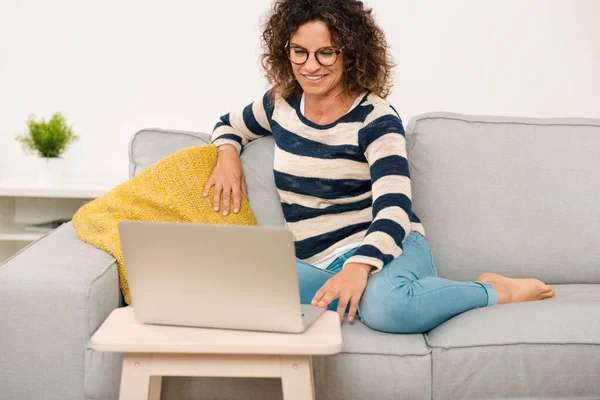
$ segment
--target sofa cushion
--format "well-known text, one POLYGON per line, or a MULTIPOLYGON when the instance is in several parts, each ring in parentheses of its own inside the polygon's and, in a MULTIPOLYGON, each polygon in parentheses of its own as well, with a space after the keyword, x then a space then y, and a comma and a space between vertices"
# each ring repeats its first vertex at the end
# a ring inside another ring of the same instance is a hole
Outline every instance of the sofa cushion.
POLYGON ((426 336, 427 343, 432 349, 433 399, 458 398, 462 399, 531 398, 596 398, 600 392, 600 382, 597 378, 600 368, 600 285, 554 285, 556 298, 537 302, 515 303, 471 310, 455 317, 429 332, 426 336))
POLYGON ((551 283, 600 283, 600 220, 597 216, 600 212, 600 159, 597 152, 600 147, 600 119, 545 119, 474 116, 446 113, 429 113, 412 118, 406 129, 407 147, 411 177, 414 210, 423 223, 440 275, 454 280, 474 280, 481 272, 496 272, 515 277, 535 277, 551 283))
POLYGON ((184 131, 157 129, 144 129, 135 133, 129 143, 129 176, 133 177, 163 158, 177 151, 186 147, 197 146, 202 146, 211 142, 209 134, 184 131))

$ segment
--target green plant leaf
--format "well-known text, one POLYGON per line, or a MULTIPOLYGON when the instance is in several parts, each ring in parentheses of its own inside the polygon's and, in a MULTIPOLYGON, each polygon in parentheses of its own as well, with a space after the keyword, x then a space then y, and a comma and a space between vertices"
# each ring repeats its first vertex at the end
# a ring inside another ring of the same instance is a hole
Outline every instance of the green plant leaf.
POLYGON ((72 129, 68 126, 64 117, 60 112, 56 112, 47 123, 43 118, 37 121, 34 114, 29 115, 27 122, 28 131, 22 134, 15 136, 15 140, 20 141, 25 152, 29 154, 36 154, 41 157, 50 158, 60 157, 72 142, 79 140, 78 136, 75 135, 72 129))

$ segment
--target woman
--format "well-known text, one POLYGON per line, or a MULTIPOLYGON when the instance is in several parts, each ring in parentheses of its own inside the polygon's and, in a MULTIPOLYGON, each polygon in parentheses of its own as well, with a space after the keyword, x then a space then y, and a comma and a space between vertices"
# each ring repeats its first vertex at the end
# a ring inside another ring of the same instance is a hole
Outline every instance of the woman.
POLYGON ((241 195, 248 196, 239 154, 249 141, 269 135, 275 139, 274 175, 287 227, 294 233, 301 302, 338 311, 341 322, 347 310, 350 323, 357 314, 366 325, 376 330, 399 333, 425 332, 454 316, 470 309, 504 303, 546 299, 554 296, 552 288, 536 279, 512 279, 489 273, 480 275, 475 282, 458 282, 438 278, 423 226, 412 210, 410 178, 402 123, 395 110, 384 100, 391 87, 391 64, 384 35, 360 0, 281 0, 275 2, 262 33, 264 52, 262 62, 272 89, 242 111, 223 116, 213 131, 213 143, 218 146, 218 161, 204 190, 204 197, 214 184, 214 210, 219 212, 222 199, 223 214, 227 215, 232 194, 235 213, 239 211, 241 195))

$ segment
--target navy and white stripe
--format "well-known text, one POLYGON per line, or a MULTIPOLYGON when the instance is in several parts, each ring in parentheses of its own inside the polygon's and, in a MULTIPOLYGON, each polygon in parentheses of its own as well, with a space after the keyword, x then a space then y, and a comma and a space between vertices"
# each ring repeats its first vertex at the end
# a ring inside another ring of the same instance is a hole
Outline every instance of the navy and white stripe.
POLYGON ((299 110, 299 99, 279 99, 272 101, 268 92, 238 113, 230 113, 222 117, 215 127, 212 138, 215 145, 232 144, 241 152, 244 146, 252 140, 272 134, 275 140, 274 175, 287 227, 294 233, 297 257, 313 264, 323 259, 342 246, 359 244, 357 251, 345 263, 356 262, 374 266, 378 270, 402 253, 404 238, 413 230, 425 235, 422 224, 412 210, 410 175, 407 159, 403 125, 396 112, 386 101, 371 93, 364 96, 360 104, 334 123, 322 126, 307 120, 299 110))
POLYGON ((239 154, 243 148, 248 142, 265 136, 271 134, 270 122, 272 113, 271 106, 270 93, 268 92, 260 99, 245 107, 241 113, 229 113, 221 117, 219 122, 214 126, 212 137, 212 143, 218 146, 225 144, 231 144, 235 146, 239 154))

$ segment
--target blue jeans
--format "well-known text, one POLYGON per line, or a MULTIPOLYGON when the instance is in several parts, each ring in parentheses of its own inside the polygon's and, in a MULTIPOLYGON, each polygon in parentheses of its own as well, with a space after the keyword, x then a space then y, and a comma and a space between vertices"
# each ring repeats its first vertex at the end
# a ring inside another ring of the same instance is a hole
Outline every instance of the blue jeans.
MULTIPOLYGON (((358 313, 362 322, 371 328, 380 331, 394 333, 419 333, 426 332, 458 314, 476 308, 498 304, 498 296, 492 286, 483 282, 461 282, 438 278, 429 244, 421 234, 413 231, 403 241, 403 253, 383 267, 381 271, 370 276, 365 290, 359 303, 358 313)), ((343 264, 357 249, 353 249, 337 258, 327 269, 323 270, 296 258, 297 270, 302 304, 310 304, 317 291, 324 285, 326 281, 341 271, 343 264)), ((328 306, 333 311, 337 310, 338 299, 328 306)))

